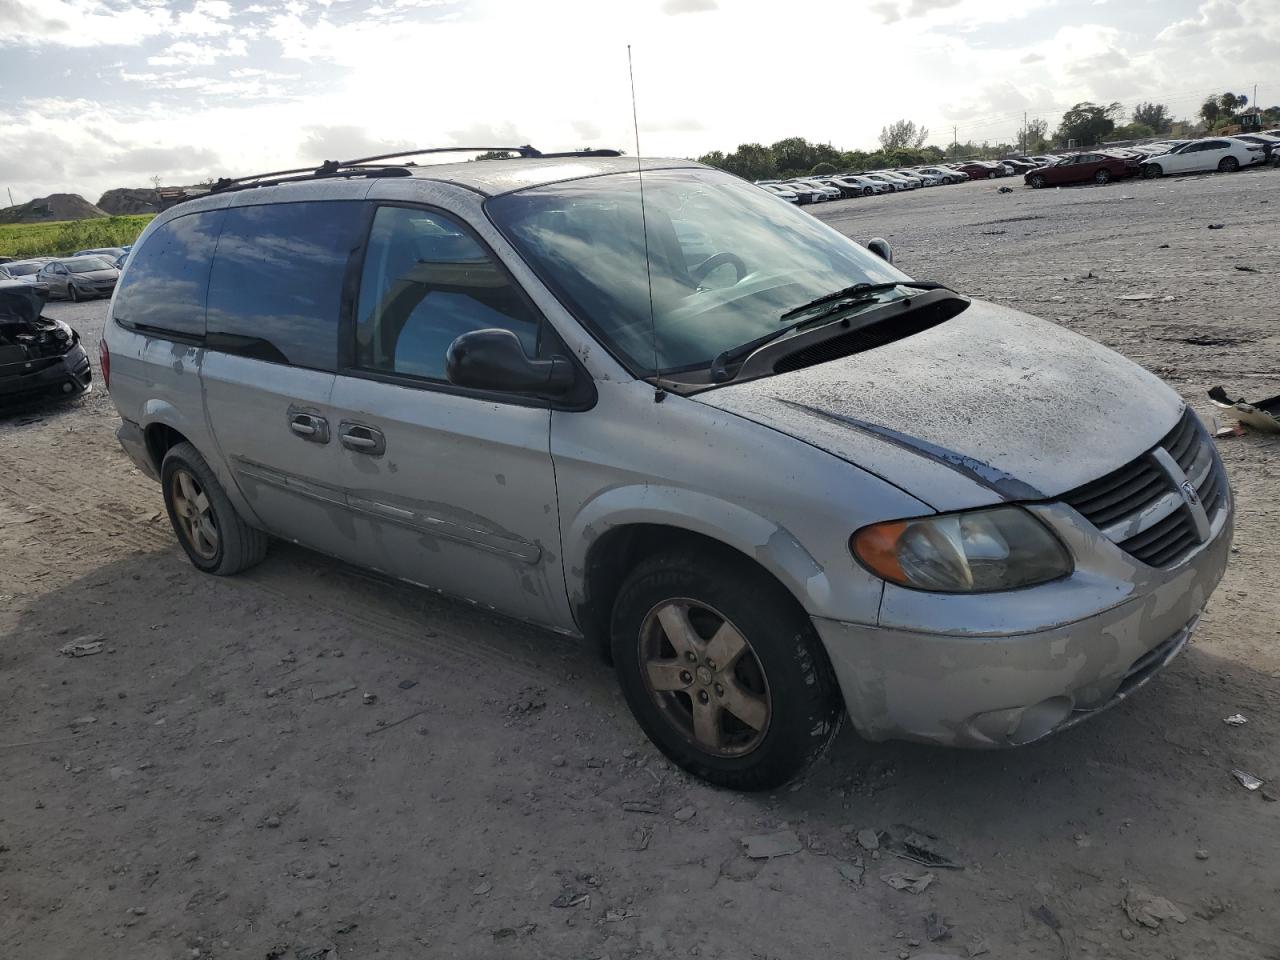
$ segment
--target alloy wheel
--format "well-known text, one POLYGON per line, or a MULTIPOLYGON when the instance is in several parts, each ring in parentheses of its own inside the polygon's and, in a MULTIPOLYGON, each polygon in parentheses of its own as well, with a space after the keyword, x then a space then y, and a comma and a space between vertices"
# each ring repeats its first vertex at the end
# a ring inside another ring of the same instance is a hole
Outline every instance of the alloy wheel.
POLYGON ((170 497, 180 532, 193 551, 203 559, 210 560, 215 558, 219 549, 220 537, 217 522, 210 501, 196 476, 181 467, 173 471, 170 481, 170 497))
POLYGON ((1035 175, 1031 178, 1030 185, 1034 188, 1038 189, 1043 188, 1046 184, 1046 180, 1044 176, 1040 175, 1035 175))
POLYGON ((772 714, 772 700, 762 666, 745 635, 721 613, 698 600, 670 599, 655 606, 643 619, 638 640, 645 686, 667 722, 698 750, 720 757, 740 757, 757 748, 767 732, 772 714))
POLYGON ((1094 178, 1096 183, 1101 184, 1099 185, 1108 183, 1111 178, 1110 172, 1106 168, 1097 170, 1094 178))

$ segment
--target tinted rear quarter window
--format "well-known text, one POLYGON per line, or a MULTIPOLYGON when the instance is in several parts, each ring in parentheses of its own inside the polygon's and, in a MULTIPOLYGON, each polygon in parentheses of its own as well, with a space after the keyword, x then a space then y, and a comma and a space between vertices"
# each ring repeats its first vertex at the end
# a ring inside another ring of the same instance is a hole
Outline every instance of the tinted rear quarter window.
POLYGON ((350 257, 361 237, 365 206, 360 201, 316 201, 230 208, 217 247, 209 287, 207 321, 208 347, 274 362, 324 370, 336 370, 339 319, 345 271, 350 257))
POLYGON ((113 313, 118 322, 143 329, 199 337, 205 333, 205 300, 208 287, 211 259, 226 211, 218 210, 190 214, 167 221, 152 233, 134 255, 118 286, 113 313))

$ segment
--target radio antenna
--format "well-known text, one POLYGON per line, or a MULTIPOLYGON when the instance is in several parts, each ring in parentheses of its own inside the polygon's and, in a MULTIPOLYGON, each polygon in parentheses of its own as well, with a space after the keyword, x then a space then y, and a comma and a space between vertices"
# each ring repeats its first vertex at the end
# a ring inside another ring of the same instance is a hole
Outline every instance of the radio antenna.
POLYGON ((660 385, 660 373, 653 294, 652 275, 645 203, 645 198, 639 136, 631 46, 627 44, 628 67, 633 115, 634 136, 642 223, 651 330, 651 338, 655 376, 655 402, 661 402, 665 397, 665 392, 660 385))

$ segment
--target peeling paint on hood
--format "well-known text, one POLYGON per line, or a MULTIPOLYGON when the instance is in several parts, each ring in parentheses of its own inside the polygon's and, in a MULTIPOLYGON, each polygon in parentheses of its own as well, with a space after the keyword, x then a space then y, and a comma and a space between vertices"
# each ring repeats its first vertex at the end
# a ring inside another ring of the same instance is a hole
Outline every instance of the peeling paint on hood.
POLYGON ((1158 378, 1117 353, 1048 322, 990 303, 975 301, 964 313, 930 330, 866 352, 799 370, 700 393, 696 399, 797 437, 876 474, 941 510, 975 505, 975 486, 989 490, 988 502, 1055 496, 1103 475, 1146 451, 1171 429, 1184 407, 1178 395, 1158 378), (955 481, 954 495, 947 490, 938 470, 945 467, 955 481))

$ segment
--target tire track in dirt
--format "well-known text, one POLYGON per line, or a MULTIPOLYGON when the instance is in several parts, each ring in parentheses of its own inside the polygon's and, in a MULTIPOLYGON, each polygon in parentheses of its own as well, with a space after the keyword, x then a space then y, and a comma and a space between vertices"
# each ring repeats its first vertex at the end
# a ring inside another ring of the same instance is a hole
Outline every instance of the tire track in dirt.
MULTIPOLYGON (((521 640, 545 648, 550 657, 564 651, 571 642, 513 621, 501 621, 506 630, 493 628, 499 618, 391 580, 356 570, 339 560, 307 551, 304 559, 287 553, 294 548, 277 546, 266 563, 236 577, 219 580, 233 589, 256 591, 312 611, 321 610, 350 624, 358 633, 398 652, 428 662, 437 670, 474 676, 504 674, 514 681, 546 683, 559 673, 552 665, 541 663, 516 646, 521 640), (427 598, 459 608, 453 619, 477 622, 475 631, 446 629, 437 621, 398 614, 385 608, 389 605, 410 606, 427 598), (484 640, 484 634, 513 640, 509 643, 484 640), (317 587, 316 571, 326 582, 317 587)), ((169 549, 178 558, 170 526, 158 497, 155 509, 131 506, 130 501, 137 498, 137 477, 97 475, 93 485, 59 468, 63 461, 51 461, 48 469, 40 469, 28 459, 9 462, 0 492, 5 503, 39 517, 26 527, 35 535, 59 532, 58 546, 81 557, 89 545, 104 561, 108 555, 169 549), (68 493, 72 498, 75 510, 68 510, 68 493)))

